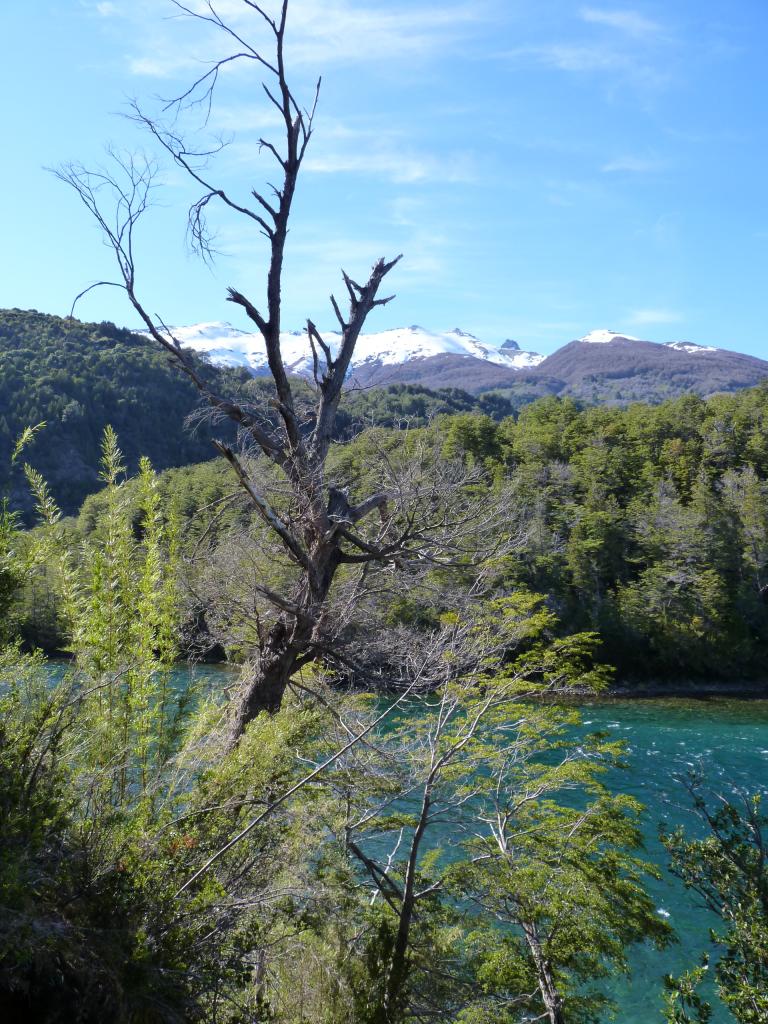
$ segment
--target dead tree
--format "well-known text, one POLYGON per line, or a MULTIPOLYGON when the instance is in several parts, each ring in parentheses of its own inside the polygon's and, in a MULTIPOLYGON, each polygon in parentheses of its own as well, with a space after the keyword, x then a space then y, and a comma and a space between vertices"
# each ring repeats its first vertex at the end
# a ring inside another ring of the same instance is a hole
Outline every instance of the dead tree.
POLYGON ((281 180, 268 191, 253 190, 247 203, 213 183, 206 167, 219 148, 201 154, 188 147, 181 132, 133 106, 134 118, 203 192, 189 212, 189 230, 194 248, 206 258, 213 253, 205 216, 210 204, 218 204, 249 221, 268 240, 269 260, 264 304, 255 303, 236 287, 228 289, 228 300, 241 308, 260 332, 265 343, 273 391, 271 415, 244 406, 234 397, 215 392, 196 360, 185 350, 160 318, 150 315, 137 292, 134 239, 137 223, 150 205, 157 170, 153 160, 112 154, 112 169, 94 171, 73 163, 54 172, 74 189, 99 225, 116 258, 120 279, 104 283, 123 288, 149 334, 197 388, 205 402, 218 415, 234 422, 245 440, 272 463, 284 482, 289 501, 275 505, 254 475, 251 462, 227 444, 216 444, 262 522, 275 537, 294 570, 291 585, 282 594, 257 581, 253 588, 274 609, 269 626, 260 637, 252 672, 232 716, 230 739, 234 745, 250 721, 261 711, 277 712, 290 679, 304 666, 327 655, 329 596, 340 566, 401 566, 411 559, 436 559, 440 553, 429 541, 425 517, 394 517, 386 490, 369 494, 354 504, 327 478, 326 465, 342 390, 357 341, 369 313, 393 297, 379 297, 380 285, 399 259, 378 259, 363 285, 342 271, 348 302, 346 314, 334 296, 330 301, 342 335, 335 353, 310 319, 305 328, 314 363, 315 404, 309 430, 302 419, 281 353, 281 281, 289 219, 299 173, 311 138, 320 82, 310 108, 301 107, 287 81, 284 53, 288 0, 282 0, 275 18, 258 2, 242 0, 273 38, 273 53, 267 57, 218 14, 214 0, 207 0, 202 11, 171 0, 183 15, 210 24, 229 38, 236 50, 215 63, 182 94, 163 108, 173 114, 200 104, 209 110, 221 70, 232 61, 252 61, 266 77, 263 87, 267 102, 278 111, 282 127, 282 141, 260 140, 261 148, 275 160, 281 180), (371 513, 378 513, 375 529, 359 529, 371 513))

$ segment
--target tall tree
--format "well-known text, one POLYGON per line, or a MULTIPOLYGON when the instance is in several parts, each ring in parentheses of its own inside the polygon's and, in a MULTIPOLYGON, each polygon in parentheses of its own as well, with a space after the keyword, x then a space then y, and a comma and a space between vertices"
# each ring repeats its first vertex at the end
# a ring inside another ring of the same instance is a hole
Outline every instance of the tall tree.
POLYGON ((116 258, 120 278, 110 284, 123 288, 150 336, 196 386, 214 414, 235 422, 247 447, 269 460, 281 485, 276 499, 263 484, 265 473, 254 474, 252 460, 222 442, 217 445, 290 567, 287 584, 278 591, 257 578, 252 584, 255 596, 270 609, 262 621, 251 675, 232 718, 230 742, 236 743, 249 722, 260 712, 279 710, 288 681, 306 664, 329 655, 329 595, 341 566, 354 566, 364 577, 371 565, 404 567, 409 559, 438 560, 448 537, 445 505, 403 506, 403 490, 368 492, 351 501, 347 490, 328 477, 327 464, 338 407, 354 350, 368 313, 393 297, 378 297, 382 282, 400 258, 378 259, 363 285, 342 271, 348 302, 346 314, 334 296, 330 298, 341 336, 333 349, 310 319, 305 329, 314 364, 315 401, 312 411, 300 407, 281 353, 281 290, 288 225, 301 166, 311 139, 320 83, 309 107, 302 106, 288 81, 284 55, 289 0, 282 0, 274 16, 265 5, 246 0, 241 2, 272 38, 272 52, 268 55, 249 41, 213 0, 199 7, 170 0, 182 15, 212 26, 235 47, 163 108, 175 117, 194 109, 210 110, 221 71, 234 62, 249 63, 265 77, 263 87, 267 102, 277 111, 282 128, 281 141, 260 140, 260 146, 276 163, 280 183, 265 190, 254 189, 245 202, 214 182, 207 166, 220 147, 201 154, 174 127, 134 106, 132 115, 202 192, 188 213, 193 248, 206 259, 212 257, 211 237, 205 217, 209 207, 216 204, 241 217, 267 238, 269 261, 263 305, 231 286, 227 299, 242 309, 261 334, 266 347, 273 392, 270 411, 241 405, 232 395, 218 394, 161 319, 149 314, 137 290, 134 242, 137 225, 150 205, 158 167, 152 160, 115 155, 111 170, 92 171, 78 164, 63 165, 55 173, 74 189, 99 225, 116 258))

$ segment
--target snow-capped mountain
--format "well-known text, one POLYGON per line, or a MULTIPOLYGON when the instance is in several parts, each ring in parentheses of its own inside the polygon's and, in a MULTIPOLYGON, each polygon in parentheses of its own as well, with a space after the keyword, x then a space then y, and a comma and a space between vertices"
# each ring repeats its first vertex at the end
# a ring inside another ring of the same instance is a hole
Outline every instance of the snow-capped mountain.
MULTIPOLYGON (((368 387, 410 383, 432 389, 457 388, 474 394, 501 389, 526 401, 545 394, 566 395, 588 401, 656 400, 688 392, 706 395, 753 385, 768 377, 768 362, 732 351, 683 341, 655 343, 602 327, 566 344, 547 357, 524 350, 510 338, 497 348, 458 328, 440 333, 416 325, 360 335, 348 375, 355 384, 368 387)), ((264 343, 260 333, 244 331, 224 322, 210 322, 172 329, 174 337, 182 344, 206 356, 216 366, 243 368, 258 377, 269 373, 264 343)), ((314 361, 305 331, 283 332, 280 343, 287 372, 310 379, 314 361)), ((331 332, 322 335, 334 353, 338 350, 341 335, 331 332)))
MULTIPOLYGON (((473 335, 456 328, 444 333, 430 331, 416 325, 359 336, 351 366, 351 374, 389 367, 398 367, 413 361, 449 356, 479 360, 510 370, 531 369, 545 358, 537 353, 522 351, 516 343, 509 340, 497 348, 481 341, 473 335)), ((206 355, 215 365, 244 367, 256 375, 267 373, 267 359, 263 338, 258 332, 248 333, 223 322, 210 322, 171 329, 181 345, 206 355)), ((305 331, 281 333, 281 348, 286 368, 292 375, 311 376, 313 368, 313 355, 305 331)), ((324 340, 335 354, 342 338, 338 332, 323 333, 324 340)))
MULTIPOLYGON (((596 329, 577 340, 584 343, 603 344, 618 340, 633 342, 642 341, 638 338, 627 334, 620 333, 605 329, 596 329)), ((671 342, 663 343, 663 347, 694 355, 719 351, 716 347, 699 345, 695 343, 684 341, 673 341, 671 342)))
POLYGON ((694 355, 715 352, 719 351, 715 346, 704 346, 689 342, 683 341, 667 342, 664 346, 672 349, 694 355))
POLYGON ((632 336, 615 332, 605 329, 598 329, 590 332, 586 335, 577 341, 593 344, 602 344, 609 343, 615 340, 620 339, 628 341, 636 341, 641 340, 632 336))
POLYGON ((512 389, 520 393, 524 387, 526 399, 547 394, 566 395, 588 402, 606 402, 657 401, 688 392, 704 396, 756 385, 768 377, 768 361, 726 349, 683 341, 656 343, 611 330, 598 329, 563 346, 530 371, 519 372, 512 389))

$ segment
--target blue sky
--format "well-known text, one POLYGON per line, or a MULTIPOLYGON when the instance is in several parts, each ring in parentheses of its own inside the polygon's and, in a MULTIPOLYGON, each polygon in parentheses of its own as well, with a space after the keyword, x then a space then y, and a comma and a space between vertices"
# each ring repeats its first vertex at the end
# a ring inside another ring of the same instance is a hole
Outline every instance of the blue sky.
MULTIPOLYGON (((292 0, 289 55, 295 92, 309 100, 316 75, 324 76, 315 134, 296 202, 286 269, 284 326, 297 329, 308 315, 320 325, 333 325, 327 295, 339 289, 339 267, 360 278, 377 256, 405 253, 390 282, 398 300, 370 320, 370 330, 415 323, 434 329, 463 328, 492 343, 515 337, 524 347, 545 353, 600 326, 658 341, 684 339, 768 356, 765 301, 768 231, 766 134, 768 5, 764 0, 673 0, 627 4, 560 0, 292 0)), ((64 314, 81 288, 112 273, 109 254, 75 196, 43 169, 70 159, 96 165, 107 141, 122 149, 150 148, 148 140, 121 113, 132 96, 153 109, 153 97, 176 95, 223 45, 199 24, 173 17, 169 0, 36 0, 2 6, 4 151, 0 166, 0 304, 64 314)), ((140 295, 169 324, 224 319, 247 326, 223 296, 231 283, 258 302, 263 291, 264 239, 223 213, 215 218, 222 255, 210 271, 185 246, 185 208, 194 197, 177 171, 169 167, 140 236, 140 295)), ((252 69, 226 74, 210 126, 232 141, 222 158, 221 181, 244 197, 270 175, 256 141, 274 130, 252 69)), ((79 317, 133 325, 136 318, 116 289, 99 289, 81 301, 79 317)), ((217 5, 242 32, 260 38, 243 0, 222 0, 217 5)))

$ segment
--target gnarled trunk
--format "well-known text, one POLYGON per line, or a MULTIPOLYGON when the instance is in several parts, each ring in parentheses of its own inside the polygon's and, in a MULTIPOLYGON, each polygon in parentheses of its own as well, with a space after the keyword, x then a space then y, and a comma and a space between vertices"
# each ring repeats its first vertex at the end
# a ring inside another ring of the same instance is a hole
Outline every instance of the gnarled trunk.
POLYGON ((295 670, 297 660, 307 645, 292 641, 284 623, 278 620, 272 628, 265 648, 260 657, 252 677, 248 682, 233 715, 230 731, 230 747, 235 745, 249 723, 261 712, 275 714, 280 710, 285 690, 295 670))
POLYGON ((335 538, 319 543, 314 549, 310 569, 294 614, 284 612, 273 624, 258 658, 252 677, 245 686, 231 719, 228 741, 229 749, 234 748, 250 722, 260 713, 276 714, 280 709, 286 688, 297 670, 311 658, 315 633, 322 618, 334 577, 341 560, 341 550, 335 538))

